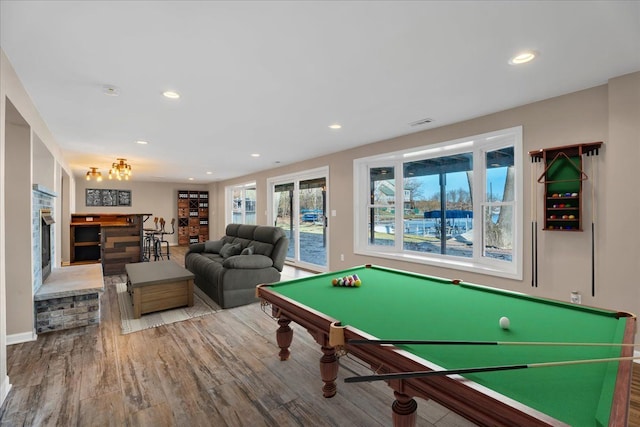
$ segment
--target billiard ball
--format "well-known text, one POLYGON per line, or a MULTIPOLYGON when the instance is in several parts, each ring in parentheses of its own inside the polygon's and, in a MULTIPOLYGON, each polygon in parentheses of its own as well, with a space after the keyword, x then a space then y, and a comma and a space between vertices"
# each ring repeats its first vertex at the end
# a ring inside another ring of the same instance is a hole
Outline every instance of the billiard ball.
POLYGON ((335 286, 337 286, 338 282, 338 280, 334 278, 332 281, 332 285, 335 286))
POLYGON ((502 329, 506 330, 510 328, 510 321, 508 317, 501 317, 499 320, 499 324, 502 329))
POLYGON ((577 197, 578 195, 578 193, 574 193, 576 192, 572 193, 571 194, 572 197, 577 197))
POLYGON ((355 287, 360 287, 361 285, 361 281, 360 279, 356 279, 354 283, 355 287))
POLYGON ((569 215, 569 219, 575 219, 575 216, 573 215, 569 215))
POLYGON ((548 218, 552 219, 556 219, 556 215, 552 215, 548 218))
POLYGON ((555 193, 551 196, 557 198, 557 197, 561 196, 557 193, 555 193))

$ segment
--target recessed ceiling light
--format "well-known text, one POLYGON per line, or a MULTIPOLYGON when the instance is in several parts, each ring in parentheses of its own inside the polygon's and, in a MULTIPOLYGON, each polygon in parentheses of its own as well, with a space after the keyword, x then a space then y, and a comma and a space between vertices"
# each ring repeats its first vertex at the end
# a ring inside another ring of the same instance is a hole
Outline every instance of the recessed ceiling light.
POLYGON ((193 177, 189 177, 188 180, 192 181, 195 179, 193 177))
POLYGON ((112 96, 119 96, 120 92, 119 88, 116 87, 111 85, 107 85, 103 86, 103 92, 105 95, 112 96))
POLYGON ((147 145, 148 143, 148 141, 141 140, 137 140, 136 143, 142 145, 147 145))
POLYGON ((254 154, 251 154, 251 156, 256 158, 261 156, 259 155, 261 154, 256 153, 252 153, 254 154))
POLYGON ((214 173, 211 171, 207 171, 206 173, 207 175, 211 175, 214 173))
POLYGON ((163 91, 163 96, 170 99, 176 99, 180 98, 180 94, 174 91, 165 91, 164 93, 163 91))
POLYGON ((336 129, 340 129, 343 127, 340 124, 336 123, 329 125, 329 128, 331 129, 338 130, 336 129))
POLYGON ((514 65, 518 65, 530 62, 531 61, 537 56, 537 52, 530 50, 528 50, 520 53, 513 57, 509 60, 509 64, 514 65))

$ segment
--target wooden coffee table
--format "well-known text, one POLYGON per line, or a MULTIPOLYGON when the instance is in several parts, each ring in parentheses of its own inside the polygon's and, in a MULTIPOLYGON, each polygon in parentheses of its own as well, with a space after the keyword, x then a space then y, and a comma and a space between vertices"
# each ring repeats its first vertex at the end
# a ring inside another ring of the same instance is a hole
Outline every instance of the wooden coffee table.
POLYGON ((194 306, 193 291, 194 274, 172 261, 159 261, 155 262, 143 262, 124 265, 128 277, 127 288, 132 298, 134 313, 134 318, 140 318, 142 314, 184 306, 194 306))

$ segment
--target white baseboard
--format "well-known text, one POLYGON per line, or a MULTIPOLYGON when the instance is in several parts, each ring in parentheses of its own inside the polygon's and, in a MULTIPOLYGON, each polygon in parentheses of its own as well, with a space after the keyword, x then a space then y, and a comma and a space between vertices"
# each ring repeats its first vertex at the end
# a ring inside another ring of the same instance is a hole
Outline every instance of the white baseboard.
POLYGON ((34 329, 34 331, 22 333, 7 335, 6 340, 6 345, 11 345, 16 344, 33 341, 37 340, 37 335, 34 329))
POLYGON ((640 365, 640 359, 637 359, 640 358, 640 351, 634 351, 634 357, 635 357, 638 358, 633 361, 636 363, 639 363, 640 365))
POLYGON ((10 382, 9 381, 9 377, 5 376, 4 380, 0 383, 0 405, 1 407, 4 402, 4 401, 8 394, 12 386, 10 382))

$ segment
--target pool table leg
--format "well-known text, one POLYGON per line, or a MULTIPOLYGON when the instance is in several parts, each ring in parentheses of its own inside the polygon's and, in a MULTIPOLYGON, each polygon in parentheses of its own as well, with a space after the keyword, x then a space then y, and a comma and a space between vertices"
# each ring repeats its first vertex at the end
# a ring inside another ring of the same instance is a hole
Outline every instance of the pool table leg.
POLYGON ((324 383, 323 389, 323 396, 326 398, 334 397, 337 391, 337 386, 335 381, 337 378, 339 366, 334 347, 321 346, 321 348, 323 355, 320 360, 320 371, 321 377, 324 383))
POLYGON ((276 337, 277 343, 280 349, 279 356, 281 361, 285 361, 289 359, 290 353, 289 348, 292 342, 293 335, 293 331, 289 325, 291 320, 281 315, 278 320, 279 327, 277 330, 276 337))
POLYGON ((392 405, 392 418, 394 427, 414 427, 416 424, 416 419, 417 403, 413 398, 409 396, 394 390, 394 395, 396 399, 392 405))

